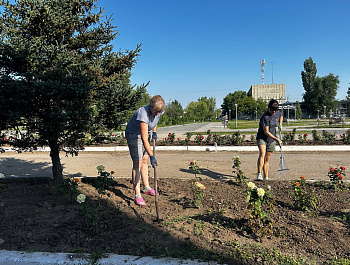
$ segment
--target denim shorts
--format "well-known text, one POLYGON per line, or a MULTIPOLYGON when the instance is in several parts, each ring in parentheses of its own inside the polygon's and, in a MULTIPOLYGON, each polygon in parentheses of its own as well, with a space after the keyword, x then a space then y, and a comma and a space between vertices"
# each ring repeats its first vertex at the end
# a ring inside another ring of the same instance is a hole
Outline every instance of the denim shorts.
MULTIPOLYGON (((148 154, 147 153, 144 147, 141 137, 141 135, 129 133, 126 133, 125 137, 126 137, 127 142, 130 154, 131 157, 133 161, 141 161, 144 155, 148 154)), ((149 134, 148 140, 150 139, 150 135, 149 134)))
POLYGON ((269 152, 274 152, 275 150, 276 143, 275 141, 269 142, 262 139, 257 139, 257 144, 258 146, 262 145, 266 145, 266 151, 269 152))

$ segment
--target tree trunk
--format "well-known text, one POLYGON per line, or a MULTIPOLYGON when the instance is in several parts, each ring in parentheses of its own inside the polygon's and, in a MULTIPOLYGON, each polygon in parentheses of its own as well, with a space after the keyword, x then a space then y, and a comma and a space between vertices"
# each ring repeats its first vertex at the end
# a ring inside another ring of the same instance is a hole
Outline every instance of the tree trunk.
POLYGON ((50 151, 50 155, 52 163, 52 170, 53 176, 55 183, 62 183, 63 181, 63 169, 60 161, 59 152, 59 146, 57 142, 57 140, 50 140, 49 143, 50 151))

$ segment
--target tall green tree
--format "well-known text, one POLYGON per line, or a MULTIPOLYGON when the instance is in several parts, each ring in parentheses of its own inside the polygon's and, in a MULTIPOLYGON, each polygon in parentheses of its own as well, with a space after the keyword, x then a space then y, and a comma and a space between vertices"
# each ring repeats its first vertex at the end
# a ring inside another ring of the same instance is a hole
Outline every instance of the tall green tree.
POLYGON ((164 113, 161 117, 159 123, 162 124, 173 125, 178 124, 183 122, 184 111, 181 104, 175 99, 175 100, 170 102, 166 104, 164 113))
POLYGON ((229 115, 229 110, 231 110, 231 119, 235 118, 236 112, 236 108, 235 104, 237 104, 237 114, 246 116, 251 119, 254 119, 261 116, 265 112, 267 107, 267 103, 260 98, 256 100, 252 97, 248 96, 247 92, 241 91, 235 91, 234 93, 230 93, 224 98, 222 106, 222 111, 225 116, 225 114, 229 115))
MULTIPOLYGON (((222 110, 222 114, 228 116, 229 114, 229 110, 231 110, 231 112, 235 112, 235 104, 238 104, 238 100, 242 99, 246 97, 247 97, 247 93, 244 91, 242 91, 238 90, 233 93, 229 93, 228 95, 224 97, 223 102, 222 106, 221 104, 222 110)), ((233 118, 234 117, 231 113, 231 117, 233 118)))
POLYGON ((300 119, 302 115, 302 111, 300 106, 300 102, 298 101, 296 101, 296 105, 295 114, 296 119, 300 119))
POLYGON ((316 63, 314 63, 311 57, 304 61, 304 71, 301 72, 302 81, 305 92, 303 95, 303 98, 307 108, 308 112, 315 114, 317 110, 321 110, 325 105, 329 109, 333 109, 336 107, 336 103, 335 96, 336 98, 339 82, 339 78, 331 73, 329 75, 322 77, 318 77, 317 74, 316 63))
POLYGON ((103 16, 103 9, 97 9, 97 0, 17 0, 13 4, 6 0, 0 2, 3 9, 0 15, 0 123, 1 129, 23 129, 21 138, 25 144, 33 144, 35 140, 29 141, 34 135, 41 144, 49 146, 54 180, 60 183, 63 179, 62 170, 59 154, 60 148, 64 145, 74 146, 79 144, 87 131, 105 130, 109 128, 114 128, 125 120, 125 116, 136 106, 145 90, 145 84, 135 88, 130 83, 131 70, 135 65, 141 49, 139 44, 135 50, 123 52, 114 52, 111 42, 119 33, 111 23, 112 19, 103 16))

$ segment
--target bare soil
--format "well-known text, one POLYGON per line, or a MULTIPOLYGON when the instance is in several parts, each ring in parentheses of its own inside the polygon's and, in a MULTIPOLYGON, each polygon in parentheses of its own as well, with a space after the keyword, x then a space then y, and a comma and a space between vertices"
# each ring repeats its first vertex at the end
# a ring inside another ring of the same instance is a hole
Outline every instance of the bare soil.
POLYGON ((157 218, 154 196, 144 195, 147 207, 138 207, 133 201, 133 191, 129 179, 116 177, 108 190, 109 196, 105 195, 101 197, 96 188, 96 179, 86 178, 78 184, 78 192, 88 196, 85 203, 92 206, 95 212, 95 225, 79 212, 80 204, 63 189, 53 185, 49 178, 5 179, 0 180, 0 248, 8 250, 89 253, 99 254, 104 253, 130 254, 144 256, 164 256, 182 258, 199 258, 205 260, 215 260, 229 264, 298 264, 326 264, 333 260, 350 259, 350 194, 348 186, 344 191, 334 191, 328 188, 326 182, 311 183, 319 200, 318 204, 320 211, 319 216, 312 216, 294 208, 292 187, 295 180, 255 182, 258 186, 266 189, 269 184, 276 201, 274 211, 271 216, 273 220, 273 235, 261 237, 252 233, 247 222, 247 206, 244 192, 248 186, 237 184, 234 180, 219 181, 220 177, 203 179, 202 183, 206 186, 203 207, 197 209, 192 203, 191 177, 183 180, 172 178, 160 178, 157 182, 159 189, 159 218, 157 218))

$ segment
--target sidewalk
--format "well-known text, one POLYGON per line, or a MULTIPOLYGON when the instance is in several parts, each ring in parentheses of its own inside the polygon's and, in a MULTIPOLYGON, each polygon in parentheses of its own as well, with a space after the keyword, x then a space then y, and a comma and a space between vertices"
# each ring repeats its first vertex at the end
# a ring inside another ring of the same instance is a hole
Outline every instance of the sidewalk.
MULTIPOLYGON (((28 253, 16 251, 12 251, 0 250, 0 265, 69 265, 86 265, 91 264, 91 259, 88 254, 59 253, 50 253, 44 252, 28 253)), ((161 258, 157 259, 152 257, 144 257, 110 254, 105 254, 108 256, 98 260, 98 265, 147 265, 151 264, 158 265, 194 265, 199 264, 206 265, 204 264, 216 265, 219 263, 213 262, 203 262, 196 260, 184 260, 168 258, 161 258)))

